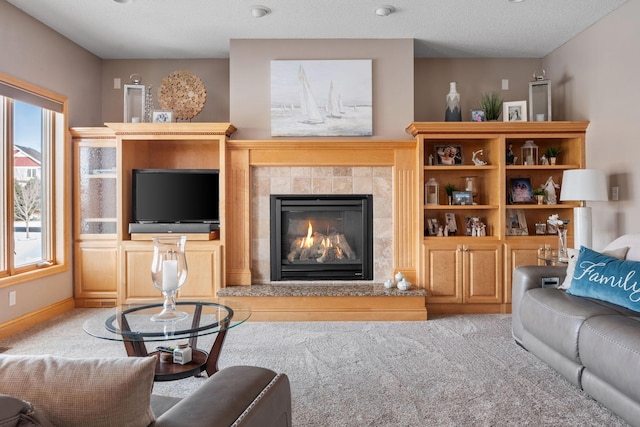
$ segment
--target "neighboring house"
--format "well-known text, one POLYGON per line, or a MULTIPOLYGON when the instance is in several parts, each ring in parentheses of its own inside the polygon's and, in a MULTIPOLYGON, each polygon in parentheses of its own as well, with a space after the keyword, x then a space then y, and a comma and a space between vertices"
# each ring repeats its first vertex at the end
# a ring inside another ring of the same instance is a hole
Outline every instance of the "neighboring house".
POLYGON ((32 148, 21 146, 15 146, 14 151, 14 179, 20 182, 25 182, 32 178, 41 178, 41 153, 32 148))

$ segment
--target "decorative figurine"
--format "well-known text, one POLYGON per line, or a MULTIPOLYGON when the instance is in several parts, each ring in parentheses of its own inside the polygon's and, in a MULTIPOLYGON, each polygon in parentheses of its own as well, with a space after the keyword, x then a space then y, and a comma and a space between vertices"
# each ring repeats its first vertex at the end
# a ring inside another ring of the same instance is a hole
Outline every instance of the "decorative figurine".
POLYGON ((508 147, 506 153, 506 163, 507 165, 511 165, 515 164, 516 158, 514 155, 513 148, 513 143, 508 143, 508 147))
POLYGON ((474 151, 472 154, 472 159, 473 163, 477 166, 482 166, 487 165, 487 162, 484 161, 477 158, 478 155, 483 155, 483 150, 481 149, 482 150, 474 151))
POLYGON ((556 189, 560 189, 560 185, 556 184, 554 181, 552 176, 549 176, 549 177, 543 187, 546 192, 547 196, 547 204, 556 204, 557 202, 557 198, 556 189))

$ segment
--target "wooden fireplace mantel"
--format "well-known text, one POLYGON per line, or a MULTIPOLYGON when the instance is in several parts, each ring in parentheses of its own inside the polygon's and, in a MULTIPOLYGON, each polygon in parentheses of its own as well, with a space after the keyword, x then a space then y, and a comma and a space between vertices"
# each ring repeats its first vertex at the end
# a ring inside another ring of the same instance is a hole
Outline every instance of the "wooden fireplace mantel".
POLYGON ((418 252, 416 233, 419 233, 415 207, 419 196, 415 154, 415 141, 379 140, 231 140, 227 142, 226 172, 227 180, 226 206, 227 212, 226 221, 227 235, 235 237, 227 239, 226 258, 226 285, 251 285, 251 243, 250 227, 251 213, 250 171, 252 167, 333 166, 388 166, 393 168, 393 199, 394 233, 393 264, 394 272, 402 272, 409 281, 415 283, 418 252))

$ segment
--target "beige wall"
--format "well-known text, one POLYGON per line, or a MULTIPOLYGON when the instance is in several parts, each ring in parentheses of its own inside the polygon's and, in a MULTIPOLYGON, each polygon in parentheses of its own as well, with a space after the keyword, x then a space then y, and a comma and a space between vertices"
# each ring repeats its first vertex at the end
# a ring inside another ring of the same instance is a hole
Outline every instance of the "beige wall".
MULTIPOLYGON (((4 1, 0 0, 0 72, 40 86, 55 92, 66 95, 69 99, 69 126, 78 126, 97 122, 100 117, 100 105, 94 101, 100 97, 101 60, 51 30, 4 1)), ((70 263, 69 271, 46 278, 6 287, 0 289, 0 323, 13 319, 71 297, 73 293, 73 277, 70 263), (8 291, 16 291, 17 302, 16 306, 8 307, 8 291)), ((68 218, 68 230, 71 234, 71 218, 68 218)), ((68 176, 71 184, 71 168, 69 167, 68 176)), ((69 239, 69 254, 71 254, 71 239, 69 239)), ((67 211, 71 212, 70 197, 67 211)), ((71 156, 69 156, 67 165, 71 165, 71 156)), ((71 190, 69 183, 69 195, 71 190)))
POLYGON ((630 1, 543 59, 544 66, 554 85, 552 96, 554 109, 559 120, 587 120, 592 121, 587 131, 587 167, 601 169, 609 175, 610 184, 620 187, 620 201, 598 202, 589 203, 593 211, 593 245, 595 249, 601 248, 614 238, 622 234, 640 232, 640 208, 637 202, 640 198, 640 175, 637 171, 640 157, 640 121, 638 117, 638 106, 640 58, 640 0, 630 1))
POLYGON ((158 98, 158 90, 163 78, 176 71, 188 71, 193 73, 201 79, 205 87, 207 95, 205 105, 202 111, 191 120, 195 122, 229 122, 229 61, 225 59, 204 59, 182 60, 153 59, 155 60, 103 60, 101 87, 102 109, 102 122, 97 125, 107 122, 123 122, 123 90, 122 85, 131 83, 130 76, 135 73, 142 77, 142 84, 152 85, 152 97, 154 109, 160 109, 158 98), (114 78, 121 78, 121 89, 114 89, 114 78))
POLYGON ((446 105, 445 101, 449 88, 449 82, 457 82, 457 89, 461 97, 462 121, 470 121, 470 109, 480 109, 480 100, 483 93, 495 91, 501 95, 504 101, 513 101, 528 100, 528 84, 532 79, 533 73, 543 65, 541 59, 426 59, 415 59, 415 85, 414 89, 415 107, 415 121, 443 121, 446 105), (509 79, 509 90, 502 90, 502 79, 509 79))
POLYGON ((88 52, 3 0, 0 0, 0 72, 4 73, 64 95, 69 98, 69 126, 84 126, 100 121, 100 103, 95 101, 100 98, 101 59, 88 52))
POLYGON ((409 139, 404 130, 413 119, 413 39, 365 40, 359 39, 337 40, 231 40, 230 69, 230 83, 231 97, 230 110, 231 122, 239 129, 233 139, 270 139, 270 61, 278 59, 372 59, 373 97, 373 138, 398 139, 409 139))

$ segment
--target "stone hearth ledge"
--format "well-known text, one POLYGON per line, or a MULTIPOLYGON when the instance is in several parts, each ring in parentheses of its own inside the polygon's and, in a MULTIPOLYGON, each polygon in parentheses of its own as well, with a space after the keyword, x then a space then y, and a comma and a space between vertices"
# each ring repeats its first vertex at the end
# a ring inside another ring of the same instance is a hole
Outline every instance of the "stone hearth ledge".
POLYGON ((277 285, 267 284, 258 284, 247 286, 242 285, 230 286, 220 289, 217 293, 217 297, 266 297, 270 296, 279 297, 305 297, 309 296, 316 297, 374 296, 427 296, 426 290, 421 288, 410 289, 406 291, 402 291, 396 288, 387 289, 381 284, 376 284, 338 285, 286 283, 277 285))

